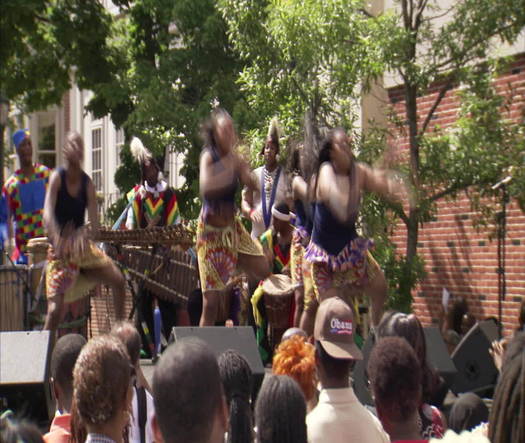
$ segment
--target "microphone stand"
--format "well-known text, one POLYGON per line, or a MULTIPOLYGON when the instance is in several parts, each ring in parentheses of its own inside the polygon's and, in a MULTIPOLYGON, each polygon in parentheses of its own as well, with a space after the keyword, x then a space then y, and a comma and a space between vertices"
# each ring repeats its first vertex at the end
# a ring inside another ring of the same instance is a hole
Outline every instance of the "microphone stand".
POLYGON ((502 304, 505 299, 506 293, 505 257, 506 220, 506 206, 509 201, 509 197, 506 183, 502 183, 500 186, 501 190, 501 200, 502 210, 496 215, 498 226, 498 237, 497 254, 498 266, 497 270, 498 276, 498 317, 500 324, 502 321, 502 304))

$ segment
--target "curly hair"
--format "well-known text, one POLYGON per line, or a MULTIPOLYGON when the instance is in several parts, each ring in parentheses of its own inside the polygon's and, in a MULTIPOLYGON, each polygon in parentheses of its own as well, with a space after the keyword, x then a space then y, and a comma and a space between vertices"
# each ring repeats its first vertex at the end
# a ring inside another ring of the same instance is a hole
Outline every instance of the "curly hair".
POLYGON ((311 400, 315 394, 316 382, 315 349, 311 344, 306 342, 302 336, 295 335, 280 343, 274 355, 272 368, 275 375, 287 375, 294 379, 299 385, 307 401, 311 400))
POLYGON ((108 422, 125 407, 133 369, 125 346, 118 338, 108 335, 103 335, 90 340, 83 348, 76 362, 73 373, 73 382, 74 388, 72 406, 72 433, 76 442, 83 441, 83 434, 87 425, 100 425, 108 422))
POLYGON ((404 338, 398 337, 387 337, 382 339, 373 347, 368 364, 368 371, 377 407, 387 415, 388 419, 399 422, 406 420, 417 411, 421 401, 421 380, 422 372, 414 350, 404 338))

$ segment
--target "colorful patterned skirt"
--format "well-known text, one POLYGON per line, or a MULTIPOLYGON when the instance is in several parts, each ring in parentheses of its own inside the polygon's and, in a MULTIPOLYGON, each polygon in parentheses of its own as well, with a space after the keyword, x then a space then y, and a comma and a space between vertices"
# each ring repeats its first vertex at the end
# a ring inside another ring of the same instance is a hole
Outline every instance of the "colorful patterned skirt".
POLYGON ((100 249, 93 242, 89 242, 89 247, 82 257, 72 260, 58 259, 55 254, 54 248, 51 245, 48 250, 48 263, 46 273, 46 284, 47 298, 52 299, 59 296, 64 296, 65 303, 71 303, 85 296, 98 282, 82 273, 82 270, 88 270, 100 268, 112 263, 111 259, 100 249))
POLYGON ((232 225, 221 228, 212 226, 204 223, 201 216, 197 230, 197 242, 196 246, 197 252, 201 286, 203 292, 215 290, 220 291, 224 290, 228 282, 234 274, 237 268, 238 258, 238 254, 243 254, 257 256, 264 256, 262 248, 258 242, 252 238, 243 225, 240 218, 236 217, 232 225))
POLYGON ((306 230, 297 227, 293 234, 291 246, 290 259, 290 264, 292 284, 296 287, 302 287, 304 290, 304 309, 309 309, 314 306, 315 296, 310 264, 304 257, 306 249, 304 245, 308 243, 310 237, 306 230))

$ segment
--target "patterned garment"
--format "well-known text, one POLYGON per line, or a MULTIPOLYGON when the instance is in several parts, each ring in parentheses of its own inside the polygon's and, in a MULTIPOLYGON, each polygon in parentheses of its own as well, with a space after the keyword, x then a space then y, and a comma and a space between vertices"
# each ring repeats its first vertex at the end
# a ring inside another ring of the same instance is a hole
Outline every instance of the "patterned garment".
POLYGON ((296 229, 293 234, 292 241, 290 259, 291 274, 292 284, 296 287, 303 287, 304 291, 304 309, 310 309, 315 304, 315 295, 310 263, 304 259, 305 250, 303 233, 296 229))
POLYGON ((238 256, 239 253, 257 256, 264 256, 262 249, 259 243, 253 240, 244 227, 240 219, 236 217, 232 225, 224 228, 218 228, 204 223, 201 216, 197 230, 197 240, 196 245, 201 286, 203 292, 213 290, 221 291, 225 289, 227 283, 234 274, 237 268, 238 256))
POLYGON ((46 282, 47 298, 51 299, 55 297, 64 296, 65 303, 71 303, 81 298, 98 283, 96 280, 88 278, 80 271, 84 270, 100 268, 106 266, 112 262, 110 258, 99 248, 94 243, 90 242, 90 246, 86 252, 81 258, 73 260, 63 260, 56 257, 54 249, 51 245, 48 250, 48 263, 46 273, 46 282))
POLYGON ((51 172, 51 170, 45 166, 38 163, 34 165, 34 173, 30 176, 25 176, 20 169, 10 176, 4 185, 3 192, 6 195, 10 212, 14 215, 15 225, 15 240, 17 248, 22 254, 26 254, 27 250, 27 242, 31 239, 37 237, 43 237, 45 234, 43 224, 43 211, 45 196, 51 172))
POLYGON ((290 252, 291 247, 286 251, 282 249, 278 243, 274 245, 274 234, 272 229, 269 229, 260 236, 260 242, 263 248, 273 249, 273 253, 274 257, 272 273, 276 274, 281 273, 285 267, 289 264, 290 260, 290 252))
POLYGON ((178 203, 175 191, 168 187, 164 192, 154 193, 147 191, 142 187, 134 187, 128 194, 128 199, 133 197, 132 210, 132 219, 131 226, 135 228, 139 227, 143 228, 147 227, 148 223, 158 217, 160 221, 155 226, 170 226, 180 223, 180 217, 178 203))

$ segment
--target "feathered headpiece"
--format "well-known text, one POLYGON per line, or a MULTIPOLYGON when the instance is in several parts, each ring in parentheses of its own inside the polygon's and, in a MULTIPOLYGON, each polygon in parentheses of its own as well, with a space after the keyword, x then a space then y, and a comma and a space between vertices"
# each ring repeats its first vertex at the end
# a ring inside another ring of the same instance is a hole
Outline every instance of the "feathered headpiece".
POLYGON ((152 153, 145 147, 140 139, 136 137, 133 137, 130 146, 131 153, 137 162, 142 165, 147 161, 152 161, 153 157, 152 153))
POLYGON ((264 153, 264 149, 266 145, 268 138, 272 140, 272 142, 277 146, 278 152, 280 149, 280 140, 282 133, 280 126, 279 121, 277 117, 273 117, 270 123, 266 140, 264 142, 263 147, 261 151, 261 155, 265 154, 264 153))

